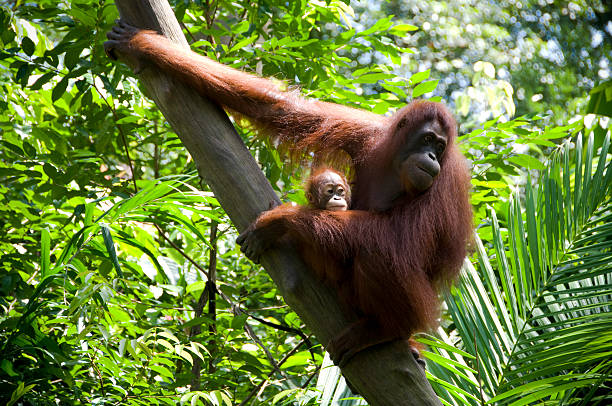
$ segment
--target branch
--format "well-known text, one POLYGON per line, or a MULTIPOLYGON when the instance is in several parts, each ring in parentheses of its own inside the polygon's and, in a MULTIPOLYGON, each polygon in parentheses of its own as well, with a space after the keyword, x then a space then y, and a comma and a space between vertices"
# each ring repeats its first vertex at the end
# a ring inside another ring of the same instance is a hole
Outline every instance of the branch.
MULTIPOLYGON (((207 183, 238 230, 242 231, 262 212, 268 209, 270 202, 280 202, 271 186, 221 108, 200 97, 194 90, 151 68, 147 68, 138 76, 144 87, 160 109, 194 159, 200 176, 207 183)), ((407 342, 397 341, 365 350, 356 355, 343 369, 343 374, 372 406, 413 404, 418 405, 441 405, 438 399, 412 355, 407 342)), ((313 277, 293 248, 284 245, 265 254, 262 263, 278 287, 285 300, 315 334, 321 343, 327 343, 357 319, 357 315, 343 311, 333 290, 313 277)), ((115 0, 121 16, 128 23, 141 28, 156 30, 180 45, 187 47, 187 42, 167 0, 115 0)))

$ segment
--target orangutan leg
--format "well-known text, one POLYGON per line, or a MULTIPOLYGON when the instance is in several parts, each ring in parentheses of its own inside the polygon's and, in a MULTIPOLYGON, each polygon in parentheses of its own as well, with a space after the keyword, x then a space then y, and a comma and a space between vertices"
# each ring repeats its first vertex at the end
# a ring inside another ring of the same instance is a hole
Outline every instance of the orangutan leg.
MULTIPOLYGON (((380 329, 375 323, 368 319, 364 318, 349 326, 329 342, 326 348, 331 358, 336 365, 342 368, 358 353, 370 347, 384 343, 402 339, 400 336, 390 336, 381 334, 380 329)), ((409 339, 410 350, 415 359, 420 366, 425 370, 425 361, 421 358, 419 349, 421 345, 412 339, 409 339)))

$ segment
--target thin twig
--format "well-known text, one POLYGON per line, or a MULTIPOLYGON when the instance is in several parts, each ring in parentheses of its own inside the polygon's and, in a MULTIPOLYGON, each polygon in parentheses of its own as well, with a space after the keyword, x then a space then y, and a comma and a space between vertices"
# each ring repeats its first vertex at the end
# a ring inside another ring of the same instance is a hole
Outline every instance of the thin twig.
POLYGON ((315 356, 312 350, 313 345, 309 338, 304 332, 298 329, 280 324, 274 323, 261 318, 251 314, 248 315, 254 319, 267 326, 283 331, 293 333, 299 336, 303 339, 306 344, 311 355, 312 360, 315 361, 315 356))
MULTIPOLYGON (((236 34, 232 34, 232 35, 228 41, 227 45, 227 49, 231 49, 232 42, 235 40, 236 36, 236 34)), ((246 7, 245 7, 242 14, 240 15, 239 19, 241 22, 244 18, 248 10, 246 7)))
MULTIPOLYGON (((205 14, 205 18, 207 25, 207 29, 210 29, 212 26, 216 17, 217 7, 218 9, 218 4, 219 3, 215 2, 214 7, 211 12, 209 12, 211 8, 210 6, 211 2, 207 0, 207 11, 205 14)), ((213 48, 216 44, 216 43, 212 34, 208 35, 208 40, 213 46, 213 48)))
POLYGON ((134 167, 132 161, 129 151, 128 147, 127 138, 122 128, 118 123, 119 118, 118 117, 115 109, 106 99, 102 93, 98 88, 95 83, 95 77, 92 73, 93 78, 92 83, 93 88, 97 91, 101 98, 106 104, 111 112, 112 113, 115 125, 119 132, 123 142, 127 160, 130 168, 131 174, 131 178, 133 182, 135 193, 138 193, 138 188, 136 183, 134 167))
POLYGON ((318 365, 315 370, 301 387, 303 389, 305 389, 310 383, 314 377, 318 374, 320 370, 322 365, 318 365))
MULTIPOLYGON (((274 373, 274 370, 268 374, 267 378, 262 381, 259 385, 255 387, 239 405, 239 406, 243 406, 255 396, 266 383, 269 379, 274 373)), ((306 342, 302 340, 281 359, 278 363, 279 367, 287 361, 292 355, 296 353, 300 346, 306 342)))
MULTIPOLYGON (((218 223, 212 220, 211 225, 210 238, 209 269, 207 274, 208 280, 206 287, 200 296, 195 308, 195 318, 201 317, 205 305, 208 300, 209 304, 209 315, 213 321, 209 328, 210 336, 213 341, 216 332, 215 323, 216 316, 215 295, 216 287, 214 283, 216 276, 217 252, 217 231, 218 223)), ((191 386, 193 390, 199 390, 202 364, 202 359, 195 358, 192 368, 192 375, 191 386)), ((190 333, 190 337, 200 334, 201 330, 200 323, 191 329, 190 333)), ((213 368, 213 356, 214 350, 210 350, 211 355, 209 359, 209 374, 213 368)))
POLYGON ((88 352, 88 357, 89 357, 92 368, 94 371, 100 382, 102 395, 105 395, 105 390, 103 377, 94 360, 88 352))

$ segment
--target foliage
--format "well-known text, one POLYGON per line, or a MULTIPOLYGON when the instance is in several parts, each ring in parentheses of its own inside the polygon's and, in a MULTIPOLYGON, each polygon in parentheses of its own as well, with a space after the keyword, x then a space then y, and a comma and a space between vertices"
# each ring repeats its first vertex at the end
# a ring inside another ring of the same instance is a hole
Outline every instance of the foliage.
POLYGON ((604 115, 612 118, 612 80, 603 83, 591 90, 589 103, 586 110, 589 113, 604 115))
POLYGON ((512 193, 505 221, 499 221, 495 209, 490 212, 491 237, 487 242, 476 236, 476 262, 466 262, 460 285, 445 300, 453 323, 441 337, 462 351, 427 340, 433 346, 431 373, 435 378, 438 394, 449 401, 456 400, 460 404, 478 404, 483 401, 494 404, 522 405, 545 401, 549 404, 607 404, 610 400, 609 376, 612 370, 609 351, 611 345, 612 255, 612 155, 609 131, 602 145, 596 148, 592 132, 583 148, 583 136, 577 138, 575 147, 567 140, 554 151, 537 186, 527 183, 523 190, 512 193))
MULTIPOLYGON (((420 27, 412 36, 397 39, 398 43, 417 49, 419 58, 404 58, 400 71, 415 72, 429 69, 441 80, 436 93, 452 101, 462 118, 462 125, 470 128, 499 115, 511 116, 515 103, 517 114, 547 113, 549 121, 561 126, 583 110, 587 92, 599 82, 610 78, 612 66, 612 9, 609 1, 597 0, 503 0, 499 1, 467 0, 434 0, 425 2, 414 0, 379 2, 364 0, 355 3, 358 20, 365 25, 383 15, 394 15, 403 22, 420 27), (513 107, 509 110, 498 102, 508 98, 513 107), (491 65, 488 70, 480 69, 482 62, 491 65)), ((372 60, 379 60, 374 54, 372 60)))
MULTIPOLYGON (((234 246, 235 231, 211 192, 194 175, 194 164, 155 106, 144 96, 125 65, 111 63, 102 51, 104 36, 118 15, 113 2, 85 0, 58 2, 45 0, 34 3, 0 2, 0 318, 0 399, 9 404, 264 404, 321 404, 338 401, 349 393, 315 339, 282 300, 266 273, 246 260, 234 246)), ((508 402, 532 390, 533 377, 557 380, 569 369, 551 370, 555 356, 570 347, 576 382, 587 385, 610 370, 599 350, 607 343, 596 334, 609 324, 609 309, 600 303, 610 282, 603 260, 610 255, 608 228, 610 165, 603 148, 610 123, 597 117, 585 130, 581 119, 558 127, 541 126, 542 115, 528 114, 512 120, 507 116, 483 122, 474 117, 471 131, 462 135, 461 146, 474 166, 473 186, 480 245, 473 267, 467 267, 464 282, 453 294, 443 328, 431 341, 430 378, 446 401, 472 403, 482 385, 483 397, 508 402), (566 334, 567 343, 534 354, 529 345, 537 349, 552 328, 566 334), (586 154, 566 142, 584 131, 590 135, 586 154), (547 172, 536 192, 524 175, 526 169, 536 178, 539 171, 547 172), (515 274, 532 277, 519 286, 505 283, 515 274), (551 201, 572 209, 566 214, 550 209, 551 201), (559 289, 567 288, 576 300, 564 300, 559 289), (482 334, 476 347, 471 335, 474 326, 482 334), (588 340, 599 345, 576 353, 588 340), (589 319, 588 336, 577 334, 589 319), (488 305, 486 292, 500 293, 488 305), (494 320, 502 321, 502 329, 489 327, 494 320), (521 359, 530 369, 514 369, 521 359), (542 164, 553 150, 552 161, 542 164)), ((430 95, 439 83, 435 69, 424 68, 396 74, 400 64, 411 66, 423 58, 397 39, 409 36, 417 27, 387 15, 365 25, 346 1, 216 2, 212 9, 199 2, 174 1, 172 5, 195 49, 227 64, 298 84, 305 95, 386 113, 395 110, 412 97, 430 95), (360 59, 372 52, 383 59, 360 59)), ((304 202, 300 187, 302 168, 286 167, 276 151, 258 140, 248 128, 239 132, 283 199, 304 202)), ((589 399, 583 385, 545 396, 589 399)), ((513 101, 503 83, 492 101, 504 107, 513 101)), ((480 86, 484 92, 491 83, 490 67, 483 63, 480 86)), ((524 113, 542 111, 527 106, 524 113)), ((585 96, 580 88, 572 96, 585 96)))
MULTIPOLYGON (((73 3, 44 1, 0 8, 2 22, 0 68, 1 87, 0 220, 1 336, 0 399, 36 404, 61 403, 207 403, 291 401, 311 379, 321 364, 321 350, 295 314, 285 306, 267 275, 244 259, 235 248, 235 231, 212 195, 192 175, 195 166, 158 111, 142 94, 125 66, 111 63, 102 51, 102 41, 118 14, 112 2, 77 1, 73 3), (192 371, 202 372, 201 382, 193 377, 192 371)), ((178 1, 174 7, 196 47, 228 64, 278 77, 279 72, 303 85, 315 97, 339 100, 353 105, 396 107, 402 102, 390 93, 382 99, 355 93, 358 84, 393 77, 378 66, 346 78, 336 70, 349 62, 337 49, 363 50, 362 37, 396 60, 404 51, 393 45, 385 33, 393 24, 388 18, 365 32, 357 33, 343 22, 351 9, 341 2, 304 2, 255 5, 219 2, 214 10, 178 1), (341 24, 346 34, 327 39, 320 30, 326 24, 341 24)), ((275 151, 252 139, 249 131, 241 132, 279 193, 300 200, 299 182, 290 171, 281 171, 282 163, 275 151)), ((391 32, 404 32, 411 27, 397 26, 391 32)))

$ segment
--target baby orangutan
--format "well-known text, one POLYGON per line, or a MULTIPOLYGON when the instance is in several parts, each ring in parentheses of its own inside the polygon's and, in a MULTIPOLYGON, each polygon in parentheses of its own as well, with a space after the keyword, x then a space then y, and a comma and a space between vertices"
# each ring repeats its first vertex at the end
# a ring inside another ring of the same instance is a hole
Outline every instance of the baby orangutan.
POLYGON ((347 210, 350 204, 350 190, 346 178, 340 173, 332 169, 326 168, 322 168, 313 172, 306 183, 306 197, 309 203, 310 208, 335 211, 343 211, 347 210))

